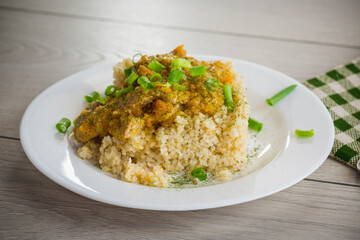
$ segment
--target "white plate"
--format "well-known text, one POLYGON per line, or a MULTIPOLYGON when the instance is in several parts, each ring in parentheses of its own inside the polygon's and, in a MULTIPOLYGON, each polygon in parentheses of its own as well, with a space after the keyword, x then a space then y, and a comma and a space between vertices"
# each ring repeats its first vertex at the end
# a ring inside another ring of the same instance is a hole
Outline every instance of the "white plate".
MULTIPOLYGON (((241 203, 264 197, 282 190, 302 180, 318 168, 328 156, 334 141, 334 129, 332 120, 326 108, 312 92, 293 79, 283 74, 268 68, 247 61, 234 60, 235 66, 239 74, 243 76, 248 92, 248 97, 251 108, 251 116, 264 123, 265 146, 260 163, 246 175, 227 182, 194 188, 180 188, 165 189, 150 187, 124 182, 106 174, 89 163, 77 157, 66 136, 58 133, 55 128, 55 124, 63 117, 74 119, 84 106, 83 96, 94 90, 101 92, 112 82, 112 67, 115 63, 98 66, 75 74, 60 81, 47 89, 34 99, 27 109, 22 119, 20 133, 22 145, 31 162, 43 173, 51 179, 66 188, 83 196, 103 202, 120 206, 144 209, 161 210, 192 210, 218 207, 241 203), (290 84, 299 84, 294 92, 273 107, 267 105, 264 100, 290 84), (314 129, 315 133, 312 138, 304 139, 299 139, 294 136, 295 129, 314 129)), ((212 56, 195 56, 200 59, 207 60, 228 60, 227 58, 212 56)))

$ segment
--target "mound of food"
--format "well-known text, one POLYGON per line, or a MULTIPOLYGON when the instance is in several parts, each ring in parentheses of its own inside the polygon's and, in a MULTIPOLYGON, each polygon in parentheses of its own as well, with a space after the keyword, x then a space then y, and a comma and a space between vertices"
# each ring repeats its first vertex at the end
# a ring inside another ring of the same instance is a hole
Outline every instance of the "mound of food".
MULTIPOLYGON (((75 121, 74 136, 78 142, 85 144, 77 150, 79 156, 84 159, 94 159, 98 160, 100 168, 104 171, 117 175, 120 179, 130 182, 159 187, 168 187, 174 173, 186 176, 195 169, 201 169, 209 176, 222 180, 227 180, 231 178, 233 172, 243 169, 247 161, 247 132, 249 108, 246 98, 246 91, 241 78, 235 71, 231 62, 211 61, 201 61, 187 56, 183 46, 179 46, 170 53, 151 56, 143 55, 140 60, 135 63, 128 58, 114 66, 114 91, 102 102, 96 101, 89 104, 75 121)), ((195 178, 194 183, 199 182, 199 178, 195 178)))

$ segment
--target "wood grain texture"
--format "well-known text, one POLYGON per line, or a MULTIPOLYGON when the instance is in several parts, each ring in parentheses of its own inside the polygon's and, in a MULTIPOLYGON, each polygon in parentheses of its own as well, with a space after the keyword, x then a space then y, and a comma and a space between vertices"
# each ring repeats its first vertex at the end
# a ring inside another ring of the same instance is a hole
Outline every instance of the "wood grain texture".
POLYGON ((22 9, 64 14, 68 16, 74 15, 80 17, 96 18, 106 20, 113 20, 145 26, 155 26, 163 28, 191 29, 196 32, 203 31, 211 31, 228 35, 236 35, 292 41, 317 42, 324 44, 360 47, 360 28, 356 27, 360 21, 360 2, 356 0, 303 0, 299 1, 295 0, 287 1, 278 0, 260 1, 202 0, 194 1, 190 0, 176 1, 159 0, 153 1, 140 0, 136 1, 124 1, 112 0, 98 1, 94 0, 90 1, 72 0, 59 1, 53 0, 18 1, 2 0, 0 5, 20 8, 22 9))
POLYGON ((48 179, 34 168, 24 155, 18 140, 12 140, 0 139, 0 188, 1 192, 0 199, 1 203, 0 214, 0 235, 2 239, 153 239, 238 239, 242 237, 248 239, 290 239, 323 239, 356 239, 360 232, 359 223, 360 205, 358 200, 360 196, 359 187, 343 186, 332 184, 307 181, 303 181, 288 189, 266 198, 247 203, 222 208, 198 211, 174 212, 164 212, 137 210, 112 206, 84 198, 65 189, 48 179))
POLYGON ((23 113, 32 99, 52 84, 69 75, 83 69, 99 64, 117 60, 140 52, 149 53, 166 52, 180 43, 184 43, 189 53, 193 53, 226 56, 256 62, 271 67, 302 81, 312 77, 342 63, 349 61, 360 55, 360 49, 356 49, 300 43, 221 35, 212 33, 194 32, 147 27, 118 23, 79 19, 74 19, 58 16, 41 15, 30 13, 1 11, 0 34, 0 65, 2 88, 0 88, 0 101, 8 103, 0 105, 0 120, 3 124, 0 127, 1 136, 19 138, 18 128, 23 113), (21 101, 17 100, 21 97, 21 101))
POLYGON ((271 196, 244 204, 202 211, 170 212, 145 211, 112 206, 84 198, 63 188, 50 180, 33 167, 23 151, 19 139, 19 126, 22 115, 31 100, 52 84, 73 73, 99 64, 116 61, 138 52, 149 53, 166 52, 183 42, 190 54, 221 55, 256 62, 283 72, 298 80, 303 81, 360 56, 359 0, 246 1, 176 1, 117 1, 113 0, 97 1, 68 0, 60 1, 50 0, 16 1, 0 0, 0 135, 0 239, 240 239, 357 239, 360 234, 360 174, 354 170, 329 158, 321 167, 306 179, 292 187, 271 196))

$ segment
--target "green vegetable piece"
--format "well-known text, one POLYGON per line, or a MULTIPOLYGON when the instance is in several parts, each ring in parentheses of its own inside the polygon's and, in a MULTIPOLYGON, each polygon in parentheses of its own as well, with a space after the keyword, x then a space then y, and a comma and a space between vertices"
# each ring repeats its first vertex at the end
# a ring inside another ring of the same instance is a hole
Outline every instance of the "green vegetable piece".
POLYGON ((190 73, 192 77, 201 76, 205 76, 206 74, 206 70, 204 65, 200 65, 202 66, 198 66, 196 67, 190 68, 190 73))
POLYGON ((103 98, 99 98, 101 99, 97 99, 97 101, 104 105, 106 104, 106 100, 103 98))
POLYGON ((124 80, 130 84, 128 85, 132 85, 137 79, 139 77, 136 73, 132 71, 130 75, 124 80))
POLYGON ((207 179, 207 173, 202 169, 204 168, 199 167, 197 168, 193 170, 192 169, 191 176, 192 174, 193 178, 197 178, 201 181, 203 181, 207 179))
POLYGON ((182 78, 184 74, 185 73, 181 71, 176 69, 173 69, 170 74, 167 81, 170 83, 173 83, 171 84, 179 82, 182 78))
POLYGON ((141 76, 137 81, 140 86, 141 86, 146 90, 152 89, 155 85, 154 83, 149 80, 146 76, 141 76))
POLYGON ((251 118, 249 118, 248 121, 248 127, 255 130, 259 132, 259 130, 260 132, 263 126, 263 124, 251 118))
POLYGON ((121 90, 117 90, 115 93, 116 96, 120 96, 128 93, 134 89, 134 87, 132 86, 129 87, 121 90))
POLYGON ((132 71, 133 66, 131 66, 129 67, 124 70, 125 76, 126 77, 130 76, 130 75, 132 71))
POLYGON ((162 81, 162 77, 161 74, 157 73, 154 74, 150 77, 150 81, 153 81, 151 82, 156 81, 162 81))
POLYGON ((141 53, 138 53, 134 55, 132 59, 132 62, 135 63, 139 61, 141 59, 142 55, 141 53), (138 60, 136 59, 139 55, 140 57, 138 60))
POLYGON ((90 103, 97 100, 101 99, 101 98, 100 94, 96 91, 94 91, 89 94, 85 96, 84 97, 87 102, 90 103))
POLYGON ((65 133, 67 130, 71 125, 71 121, 67 118, 62 118, 56 125, 56 129, 61 133, 65 133))
POLYGON ((152 61, 148 64, 148 68, 152 69, 153 70, 158 73, 162 71, 165 67, 165 66, 158 62, 159 61, 154 60, 152 61))
POLYGON ((174 89, 181 91, 185 91, 186 90, 186 86, 181 85, 177 83, 174 83, 173 86, 174 89))
POLYGON ((90 103, 94 101, 93 98, 88 95, 86 95, 85 97, 84 95, 84 100, 85 98, 86 102, 90 103))
POLYGON ((282 90, 270 98, 265 101, 271 106, 275 105, 278 102, 284 98, 292 92, 297 86, 298 85, 294 84, 282 90))
POLYGON ((106 96, 110 96, 114 94, 117 89, 114 85, 111 85, 107 87, 104 93, 105 93, 106 96))
POLYGON ((208 80, 204 83, 207 89, 211 91, 215 91, 218 87, 220 84, 220 82, 216 79, 212 78, 208 80))
POLYGON ((171 65, 171 68, 190 68, 191 66, 191 62, 188 60, 187 59, 175 58, 171 65))
POLYGON ((313 136, 314 135, 314 131, 313 129, 309 130, 302 130, 296 129, 295 132, 295 136, 302 138, 308 138, 313 136))
POLYGON ((232 89, 233 89, 232 85, 228 83, 224 83, 223 85, 223 89, 225 101, 224 103, 225 105, 226 106, 230 108, 230 110, 233 110, 235 106, 233 102, 232 93, 232 89))

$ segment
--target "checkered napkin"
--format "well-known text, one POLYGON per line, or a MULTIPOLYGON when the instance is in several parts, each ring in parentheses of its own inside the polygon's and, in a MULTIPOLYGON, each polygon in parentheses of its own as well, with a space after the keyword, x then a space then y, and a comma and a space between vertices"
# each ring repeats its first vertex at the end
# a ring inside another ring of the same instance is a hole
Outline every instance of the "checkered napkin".
POLYGON ((335 68, 335 69, 317 77, 308 80, 303 84, 313 91, 322 101, 329 111, 334 122, 335 128, 335 141, 330 156, 352 167, 356 168, 356 165, 360 158, 360 57, 352 62, 335 68))

